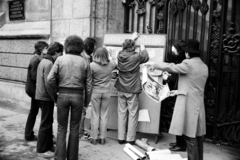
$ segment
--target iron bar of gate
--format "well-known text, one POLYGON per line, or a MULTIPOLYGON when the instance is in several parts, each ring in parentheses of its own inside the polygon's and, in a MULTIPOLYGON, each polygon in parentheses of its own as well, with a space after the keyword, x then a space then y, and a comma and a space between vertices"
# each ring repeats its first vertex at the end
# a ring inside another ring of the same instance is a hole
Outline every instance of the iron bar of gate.
POLYGON ((201 41, 200 46, 200 50, 203 51, 204 51, 204 40, 205 36, 206 20, 206 15, 208 11, 208 7, 207 0, 203 0, 201 6, 200 5, 200 10, 202 14, 202 21, 201 28, 200 43, 201 41))
MULTIPOLYGON (((149 34, 153 33, 152 22, 152 11, 155 4, 155 1, 149 1, 150 6, 149 15, 149 23, 147 27, 148 32, 149 34)), ((157 6, 156 9, 157 11, 157 6)))
MULTIPOLYGON (((145 33, 145 30, 146 26, 145 28, 146 24, 146 14, 147 13, 143 14, 143 31, 141 32, 145 33)), ((144 3, 144 8, 146 11, 146 3, 144 3)))
POLYGON ((184 0, 178 0, 178 4, 177 2, 178 6, 179 14, 179 22, 178 31, 178 35, 177 39, 183 39, 182 35, 183 23, 183 13, 185 9, 185 4, 184 0))
POLYGON ((198 21, 198 12, 200 4, 200 1, 198 0, 193 0, 192 7, 193 5, 194 11, 194 18, 193 33, 193 39, 196 39, 197 35, 198 21))
MULTIPOLYGON (((222 49, 222 45, 219 45, 219 52, 218 61, 217 78, 217 94, 215 106, 214 119, 214 130, 213 134, 214 134, 213 139, 216 143, 218 132, 217 124, 218 106, 220 106, 220 102, 222 89, 221 84, 222 86, 222 76, 221 72, 223 67, 222 64, 223 58, 222 49)), ((225 30, 225 26, 227 9, 227 1, 215 1, 215 3, 219 3, 222 7, 222 9, 220 13, 220 18, 221 16, 220 23, 220 38, 218 43, 221 44, 223 43, 219 43, 223 41, 223 36, 222 36, 225 30), (220 4, 221 3, 223 4, 220 4)))
POLYGON ((135 3, 133 2, 131 7, 132 9, 132 17, 131 28, 131 32, 134 32, 134 23, 135 9, 135 3))
POLYGON ((171 48, 172 45, 174 40, 175 40, 175 36, 176 26, 176 16, 178 12, 177 9, 176 1, 174 0, 172 0, 171 5, 171 9, 170 13, 171 11, 172 21, 172 29, 171 34, 172 32, 171 37, 169 48, 171 48))
POLYGON ((124 4, 124 33, 127 33, 129 29, 129 10, 128 3, 124 3, 123 6, 124 4))
POLYGON ((156 0, 155 3, 155 13, 154 26, 154 32, 156 35, 159 23, 158 14, 160 9, 159 2, 160 4, 159 0, 156 0))
POLYGON ((190 18, 191 14, 191 0, 189 0, 188 2, 187 0, 187 5, 186 20, 186 31, 185 40, 186 42, 189 38, 190 26, 190 20, 191 16, 190 18))

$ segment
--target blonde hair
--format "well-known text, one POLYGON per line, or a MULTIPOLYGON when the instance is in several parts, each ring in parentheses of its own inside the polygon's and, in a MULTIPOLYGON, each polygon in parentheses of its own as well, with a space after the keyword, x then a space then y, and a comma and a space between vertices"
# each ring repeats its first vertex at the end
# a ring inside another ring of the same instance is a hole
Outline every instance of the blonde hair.
POLYGON ((103 47, 101 47, 97 49, 94 55, 93 60, 95 62, 101 65, 107 65, 109 62, 109 55, 107 49, 103 47))

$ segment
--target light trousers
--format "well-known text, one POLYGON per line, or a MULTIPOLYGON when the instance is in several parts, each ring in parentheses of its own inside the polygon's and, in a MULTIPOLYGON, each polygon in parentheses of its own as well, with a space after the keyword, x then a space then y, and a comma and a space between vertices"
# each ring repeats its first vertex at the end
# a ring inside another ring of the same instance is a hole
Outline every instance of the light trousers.
POLYGON ((91 136, 93 139, 97 139, 98 133, 99 130, 100 132, 100 138, 103 139, 106 137, 107 128, 107 124, 109 107, 110 97, 110 93, 92 93, 91 104, 92 105, 91 112, 91 136))
POLYGON ((118 91, 118 139, 120 140, 135 141, 137 127, 138 121, 138 110, 139 98, 139 94, 126 93, 118 91), (127 133, 126 135, 126 131, 127 119, 128 121, 127 133))

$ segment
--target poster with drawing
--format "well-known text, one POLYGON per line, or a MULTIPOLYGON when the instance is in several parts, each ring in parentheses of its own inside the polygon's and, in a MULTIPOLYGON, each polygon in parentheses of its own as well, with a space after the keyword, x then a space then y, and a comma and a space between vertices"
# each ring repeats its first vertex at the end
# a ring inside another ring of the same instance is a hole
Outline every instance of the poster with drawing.
POLYGON ((170 90, 168 84, 165 85, 161 84, 152 77, 151 74, 149 74, 148 68, 145 66, 143 66, 142 69, 142 87, 144 91, 147 95, 149 97, 153 100, 159 103, 163 100, 170 96, 169 95, 170 90))

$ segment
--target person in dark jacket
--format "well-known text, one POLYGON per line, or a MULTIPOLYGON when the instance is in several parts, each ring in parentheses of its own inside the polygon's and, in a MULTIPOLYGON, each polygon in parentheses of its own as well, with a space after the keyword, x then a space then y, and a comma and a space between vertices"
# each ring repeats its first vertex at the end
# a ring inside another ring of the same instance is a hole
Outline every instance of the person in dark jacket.
POLYGON ((51 97, 48 90, 47 89, 47 77, 57 57, 61 56, 63 52, 63 45, 57 42, 52 42, 54 43, 51 43, 48 49, 47 54, 44 58, 40 63, 37 70, 37 78, 36 93, 35 97, 37 101, 37 103, 39 107, 42 111, 41 118, 41 122, 38 135, 37 148, 37 150, 38 156, 45 157, 51 157, 55 155, 51 152, 53 151, 54 153, 52 127, 53 121, 54 101, 56 102, 56 101, 55 97, 51 97))
POLYGON ((140 76, 140 64, 147 62, 150 59, 144 45, 141 45, 139 53, 135 52, 135 41, 139 35, 135 32, 132 39, 126 39, 123 45, 123 50, 119 52, 117 59, 118 61, 117 68, 119 72, 118 78, 115 85, 118 91, 118 140, 119 144, 125 143, 126 138, 127 142, 133 144, 135 140, 137 125, 138 111, 139 95, 142 90, 140 76), (125 134, 126 129, 127 119, 129 120, 128 125, 127 134, 125 134), (128 114, 128 119, 127 117, 128 114))
MULTIPOLYGON (((93 57, 92 59, 94 53, 93 53, 96 48, 96 41, 95 39, 91 37, 87 37, 84 41, 84 50, 81 54, 81 55, 89 64, 93 61, 93 57)), ((84 139, 90 139, 90 131, 91 127, 90 127, 91 125, 90 124, 86 122, 87 125, 85 125, 85 121, 86 111, 88 107, 91 107, 89 106, 84 106, 82 113, 81 122, 80 120, 79 134, 79 138, 84 139)))
MULTIPOLYGON (((74 35, 67 37, 64 44, 65 52, 66 54, 58 58, 54 64, 52 69, 48 77, 48 86, 52 93, 51 94, 56 95, 57 88, 59 93, 57 100, 57 114, 58 124, 57 139, 55 155, 55 159, 60 160, 65 160, 66 158, 69 160, 78 160, 79 136, 79 125, 81 117, 83 107, 88 105, 91 99, 92 89, 92 78, 89 64, 81 55, 84 49, 83 41, 79 36, 74 35), (68 141, 68 148, 66 145, 66 138, 68 123, 68 118, 70 115, 70 131, 68 141), (58 76, 58 84, 55 83, 58 76), (85 91, 85 94, 82 92, 85 91)), ((55 95, 51 97, 56 97, 55 95)))
POLYGON ((28 67, 27 78, 25 88, 25 90, 29 97, 31 97, 31 106, 29 114, 27 120, 25 130, 25 140, 28 141, 33 141, 37 140, 36 134, 35 136, 33 129, 35 124, 37 113, 38 115, 39 108, 36 102, 35 98, 36 82, 37 68, 39 64, 42 59, 44 54, 46 54, 48 46, 48 45, 46 42, 42 41, 38 41, 35 45, 35 50, 34 55, 31 59, 28 67))

